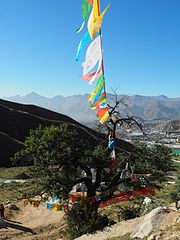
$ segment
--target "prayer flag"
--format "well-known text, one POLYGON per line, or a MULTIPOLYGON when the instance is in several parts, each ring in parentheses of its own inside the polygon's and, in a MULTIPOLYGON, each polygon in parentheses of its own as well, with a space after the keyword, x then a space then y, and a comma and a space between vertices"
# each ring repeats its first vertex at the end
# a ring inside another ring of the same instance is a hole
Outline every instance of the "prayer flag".
POLYGON ((82 32, 81 31, 83 28, 85 24, 85 21, 83 21, 81 25, 75 32, 76 33, 82 32))
POLYGON ((86 20, 88 16, 92 6, 92 4, 90 0, 82 0, 81 10, 82 16, 84 20, 81 25, 76 31, 76 33, 82 32, 81 31, 83 28, 85 24, 85 20, 86 20))
POLYGON ((99 61, 98 71, 100 70, 102 63, 102 58, 101 43, 101 39, 99 35, 97 38, 93 40, 91 44, 89 46, 86 52, 86 55, 85 62, 82 63, 83 69, 83 75, 85 75, 89 73, 95 66, 98 62, 99 61))
POLYGON ((105 108, 98 109, 96 113, 99 119, 101 124, 104 124, 106 121, 107 123, 107 121, 109 117, 108 107, 103 107, 105 108))
MULTIPOLYGON (((92 72, 92 73, 80 76, 82 78, 88 81, 90 81, 96 73, 97 72, 92 72)), ((97 74, 97 78, 101 76, 100 75, 102 72, 100 69, 97 74)))
POLYGON ((88 0, 88 2, 92 5, 93 4, 93 0, 88 0))
POLYGON ((111 171, 115 171, 116 167, 116 159, 115 148, 114 148, 111 153, 110 155, 111 161, 111 168, 110 166, 111 171))
POLYGON ((99 77, 96 85, 93 91, 89 97, 89 101, 91 105, 92 110, 93 109, 97 109, 100 108, 105 107, 107 106, 107 102, 105 88, 105 82, 103 72, 102 73, 100 77, 99 77))
POLYGON ((77 52, 76 55, 76 61, 78 61, 83 48, 86 43, 91 40, 90 36, 88 32, 86 32, 82 38, 78 46, 77 52))
POLYGON ((88 22, 88 30, 92 40, 93 38, 94 40, 95 34, 99 32, 102 25, 102 21, 104 16, 106 12, 110 6, 110 4, 108 4, 108 5, 102 13, 100 15, 100 7, 99 0, 94 0, 93 2, 93 6, 88 22))
POLYGON ((81 10, 83 19, 86 20, 91 9, 92 5, 93 4, 89 4, 91 3, 87 0, 82 0, 82 5, 81 10))
POLYGON ((99 97, 98 95, 94 100, 95 103, 91 103, 91 108, 92 110, 105 107, 107 106, 106 92, 103 92, 101 96, 99 97), (98 99, 99 100, 96 99, 97 97, 98 99))

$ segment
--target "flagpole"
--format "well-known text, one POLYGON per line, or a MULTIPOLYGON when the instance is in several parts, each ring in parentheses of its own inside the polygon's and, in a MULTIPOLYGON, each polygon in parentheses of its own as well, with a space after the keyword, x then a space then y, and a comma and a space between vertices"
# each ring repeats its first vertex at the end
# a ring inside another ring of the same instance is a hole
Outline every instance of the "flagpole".
MULTIPOLYGON (((105 80, 104 71, 104 63, 103 56, 102 43, 102 33, 101 28, 99 32, 100 34, 100 38, 101 42, 100 40, 101 44, 101 46, 100 44, 101 48, 102 62, 102 73, 105 80)), ((98 15, 100 15, 100 0, 97 1, 98 9, 98 15)))

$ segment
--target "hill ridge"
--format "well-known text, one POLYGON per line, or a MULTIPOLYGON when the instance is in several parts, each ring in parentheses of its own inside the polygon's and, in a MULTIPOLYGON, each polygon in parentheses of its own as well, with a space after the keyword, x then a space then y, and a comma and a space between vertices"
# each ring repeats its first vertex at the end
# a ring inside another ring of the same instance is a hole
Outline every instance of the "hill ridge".
MULTIPOLYGON (((67 123, 70 127, 78 133, 78 137, 79 139, 88 141, 90 145, 95 147, 100 141, 106 141, 107 139, 106 135, 95 131, 85 126, 69 117, 65 115, 61 114, 33 105, 28 105, 16 103, 0 99, 0 147, 1 145, 0 154, 0 167, 5 166, 10 166, 11 164, 10 158, 18 151, 24 146, 24 142, 25 138, 29 135, 31 129, 37 129, 40 125, 44 127, 52 125, 59 125, 63 123, 67 123)), ((129 150, 134 149, 132 145, 122 140, 116 140, 121 145, 122 149, 129 151, 129 150)))

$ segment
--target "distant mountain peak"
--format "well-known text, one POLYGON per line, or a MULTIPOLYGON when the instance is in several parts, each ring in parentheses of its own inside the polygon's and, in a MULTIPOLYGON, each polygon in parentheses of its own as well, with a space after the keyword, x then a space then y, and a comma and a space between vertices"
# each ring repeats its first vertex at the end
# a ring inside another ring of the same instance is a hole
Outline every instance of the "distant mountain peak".
POLYGON ((170 99, 166 96, 164 95, 160 95, 156 97, 160 100, 166 100, 170 99))
POLYGON ((42 96, 37 93, 32 91, 33 92, 31 92, 24 96, 42 96))

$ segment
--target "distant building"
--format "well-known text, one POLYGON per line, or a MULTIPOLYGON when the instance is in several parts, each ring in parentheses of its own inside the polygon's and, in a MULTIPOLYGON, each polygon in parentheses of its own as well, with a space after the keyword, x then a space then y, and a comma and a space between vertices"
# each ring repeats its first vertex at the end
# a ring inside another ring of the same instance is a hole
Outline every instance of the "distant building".
POLYGON ((176 140, 177 143, 180 143, 180 136, 178 136, 176 140))

